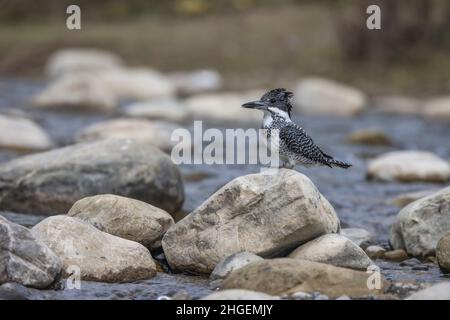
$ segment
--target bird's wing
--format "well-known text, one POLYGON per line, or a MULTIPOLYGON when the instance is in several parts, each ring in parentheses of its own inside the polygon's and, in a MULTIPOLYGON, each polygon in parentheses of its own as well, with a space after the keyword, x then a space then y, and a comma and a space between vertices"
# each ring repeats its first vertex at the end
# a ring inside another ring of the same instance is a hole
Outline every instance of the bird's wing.
POLYGON ((279 136, 280 134, 280 138, 288 149, 290 151, 296 154, 298 154, 314 162, 318 162, 329 166, 327 159, 332 159, 332 157, 324 153, 314 142, 312 138, 308 135, 304 129, 293 123, 287 125, 280 129, 279 136))

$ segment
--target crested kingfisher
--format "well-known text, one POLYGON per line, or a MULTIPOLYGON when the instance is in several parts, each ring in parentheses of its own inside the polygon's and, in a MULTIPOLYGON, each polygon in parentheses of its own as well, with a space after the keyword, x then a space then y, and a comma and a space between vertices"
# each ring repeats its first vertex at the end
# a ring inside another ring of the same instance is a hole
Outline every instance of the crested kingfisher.
POLYGON ((288 168, 292 168, 298 164, 308 167, 315 166, 327 166, 331 168, 336 167, 343 168, 347 168, 352 165, 335 159, 321 150, 303 128, 294 123, 291 119, 293 93, 282 88, 278 88, 265 93, 260 100, 244 103, 242 107, 260 110, 264 113, 262 124, 262 128, 267 130, 267 135, 269 139, 273 138, 275 133, 279 144, 278 146, 280 157, 284 162, 282 166, 288 168))

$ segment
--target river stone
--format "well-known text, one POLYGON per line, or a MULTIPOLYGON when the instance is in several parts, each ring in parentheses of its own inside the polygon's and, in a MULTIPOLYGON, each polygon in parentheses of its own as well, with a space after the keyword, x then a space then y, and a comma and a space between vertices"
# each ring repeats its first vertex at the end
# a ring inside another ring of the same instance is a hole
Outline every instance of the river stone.
POLYGON ((52 284, 61 271, 61 261, 45 244, 34 237, 29 229, 11 222, 0 216, 0 284, 8 282, 15 282, 27 286, 38 288, 45 288, 52 284))
POLYGON ((407 115, 421 115, 423 107, 423 102, 418 99, 413 98, 404 96, 383 96, 379 97, 375 97, 373 103, 375 107, 375 111, 379 112, 396 114, 407 115))
POLYGON ((349 239, 356 244, 364 249, 372 240, 373 238, 372 234, 367 230, 362 228, 342 228, 340 232, 341 235, 349 239))
POLYGON ((293 251, 289 256, 289 258, 305 260, 329 264, 340 267, 361 270, 365 270, 373 263, 362 249, 356 244, 344 236, 337 234, 327 234, 310 241, 302 245, 293 251))
POLYGON ((450 176, 450 165, 444 160, 429 152, 417 151, 393 151, 380 156, 369 163, 368 170, 368 178, 386 181, 413 182, 419 181, 430 182, 445 182, 449 180, 450 176))
POLYGON ((366 254, 372 259, 378 259, 382 257, 383 257, 384 253, 386 253, 386 249, 383 248, 383 247, 375 245, 371 245, 373 246, 368 246, 365 250, 366 254))
POLYGON ((430 100, 425 103, 423 112, 425 117, 434 120, 439 120, 450 121, 450 96, 442 96, 444 97, 435 98, 430 100))
POLYGON ((436 255, 440 268, 445 272, 450 272, 450 230, 438 241, 436 249, 436 255))
POLYGON ((387 146, 392 145, 392 142, 385 132, 379 129, 373 128, 366 129, 362 129, 351 133, 347 136, 346 141, 352 144, 358 144, 378 146, 387 146))
POLYGON ((181 126, 174 123, 159 121, 153 121, 142 119, 136 119, 120 118, 118 119, 110 120, 93 124, 83 129, 77 134, 76 141, 81 142, 93 141, 105 139, 113 139, 128 138, 138 140, 144 143, 155 146, 164 151, 170 151, 174 144, 171 140, 171 134, 181 126))
POLYGON ((301 113, 315 115, 327 115, 347 117, 356 115, 362 112, 365 108, 367 102, 364 93, 357 89, 325 79, 317 78, 308 78, 299 82, 295 90, 295 98, 294 102, 296 106, 301 113))
POLYGON ((240 289, 229 289, 227 290, 221 290, 217 292, 212 293, 200 299, 202 300, 279 300, 281 297, 266 294, 266 293, 240 289))
POLYGON ((390 261, 401 262, 408 259, 409 257, 406 251, 402 249, 395 249, 397 250, 393 250, 385 252, 382 256, 383 259, 386 260, 390 261))
POLYGON ((210 278, 214 280, 217 279, 222 279, 226 277, 230 273, 235 270, 240 268, 252 262, 262 260, 264 259, 252 253, 248 252, 238 252, 227 257, 218 263, 212 272, 210 278))
POLYGON ((163 235, 174 222, 173 218, 169 214, 163 210, 141 201, 115 195, 105 194, 84 198, 76 202, 69 211, 68 215, 87 222, 102 231, 119 237, 140 243, 149 248, 153 249, 160 246, 160 241, 163 235))
POLYGON ((0 113, 0 149, 5 149, 21 151, 36 151, 50 149, 53 145, 50 138, 42 128, 34 122, 29 119, 20 117, 1 115, 0 113))
POLYGON ((163 237, 162 245, 168 262, 173 269, 209 275, 219 261, 234 253, 246 250, 262 257, 269 257, 281 255, 301 244, 327 233, 339 232, 339 221, 332 206, 320 193, 308 177, 293 170, 283 169, 279 170, 267 170, 262 173, 238 177, 216 192, 198 208, 171 227, 163 237))
POLYGON ((158 99, 160 100, 142 101, 135 102, 127 106, 124 111, 125 115, 130 117, 154 119, 178 122, 184 122, 188 117, 188 112, 186 106, 180 102, 174 99, 158 99))
POLYGON ((450 300, 450 282, 441 282, 430 287, 419 291, 413 294, 406 299, 407 300, 450 300))
POLYGON ((85 197, 100 194, 109 193, 129 197, 149 203, 171 213, 175 212, 181 207, 184 197, 183 185, 178 168, 172 163, 169 157, 154 147, 144 143, 126 139, 120 139, 79 144, 37 154, 25 156, 0 165, 0 210, 9 210, 17 212, 52 215, 53 214, 65 214, 76 201, 85 197))
POLYGON ((97 74, 91 73, 78 72, 67 74, 55 80, 40 92, 37 93, 32 99, 32 105, 37 108, 66 109, 84 111, 97 111, 109 113, 114 112, 118 105, 118 101, 116 97, 108 88, 102 80, 97 74))
POLYGON ((80 271, 81 280, 86 281, 113 282, 131 282, 150 278, 156 275, 156 266, 148 250, 141 244, 105 233, 97 229, 88 223, 73 217, 65 216, 53 216, 44 220, 32 228, 33 235, 46 244, 60 257, 63 267, 63 277, 70 276, 71 267, 76 266, 80 271))
POLYGON ((416 201, 403 208, 397 215, 396 220, 391 229, 390 238, 390 242, 394 249, 402 249, 406 250, 408 254, 415 256, 423 256, 434 255, 437 243, 450 228, 450 186, 431 195, 416 201))
POLYGON ((248 92, 238 93, 234 93, 230 92, 220 93, 198 94, 190 97, 185 100, 186 106, 190 117, 196 119, 204 119, 206 118, 219 121, 260 122, 261 120, 262 114, 249 109, 241 108, 242 104, 246 102, 259 99, 262 96, 263 92, 259 90, 253 90, 248 92))
POLYGON ((436 192, 438 190, 434 189, 429 189, 431 190, 425 190, 407 193, 401 194, 397 196, 390 200, 390 203, 401 208, 415 201, 430 195, 436 192))
POLYGON ((204 69, 202 70, 197 70, 189 72, 177 72, 169 74, 169 78, 172 82, 180 95, 189 95, 196 94, 204 92, 217 90, 221 88, 223 83, 223 80, 220 74, 214 70, 204 69))
POLYGON ((45 67, 45 73, 51 77, 58 77, 70 73, 83 71, 96 72, 118 68, 123 65, 121 58, 115 54, 107 51, 92 48, 88 49, 84 48, 69 48, 56 51, 49 58, 45 67))
POLYGON ((387 282, 380 273, 380 289, 369 289, 368 284, 371 274, 361 271, 337 267, 321 263, 287 258, 272 259, 254 262, 243 267, 231 273, 221 284, 221 289, 244 289, 258 291, 273 295, 292 294, 299 291, 310 293, 318 292, 327 296, 334 298, 344 295, 354 298, 377 295, 382 293, 387 286, 387 282))

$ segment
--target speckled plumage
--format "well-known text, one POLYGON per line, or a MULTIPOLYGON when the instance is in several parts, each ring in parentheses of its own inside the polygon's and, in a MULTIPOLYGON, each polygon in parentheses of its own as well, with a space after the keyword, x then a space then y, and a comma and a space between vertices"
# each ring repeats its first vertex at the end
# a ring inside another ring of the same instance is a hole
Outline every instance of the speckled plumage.
MULTIPOLYGON (((333 159, 333 157, 323 152, 314 142, 304 129, 292 122, 291 117, 292 104, 291 103, 292 93, 282 89, 274 89, 265 94, 259 101, 260 107, 257 109, 264 110, 264 115, 262 128, 267 130, 268 136, 271 140, 277 136, 278 145, 280 156, 285 162, 284 166, 288 167, 292 167, 297 164, 308 166, 322 166, 348 168, 350 164, 333 159)), ((243 106, 249 107, 250 103, 243 106)))

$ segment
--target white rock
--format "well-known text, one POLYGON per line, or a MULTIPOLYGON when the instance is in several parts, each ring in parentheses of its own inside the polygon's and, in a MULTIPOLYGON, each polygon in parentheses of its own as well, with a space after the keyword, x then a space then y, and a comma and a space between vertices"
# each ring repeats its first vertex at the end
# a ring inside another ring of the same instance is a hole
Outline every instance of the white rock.
POLYGON ((187 108, 192 118, 197 119, 210 119, 224 121, 229 121, 252 122, 261 121, 262 117, 262 113, 252 110, 243 108, 241 104, 258 99, 262 96, 263 92, 258 90, 254 90, 242 93, 231 93, 201 94, 190 97, 185 100, 187 108))
POLYGON ((248 252, 238 252, 227 257, 218 263, 212 272, 210 276, 211 279, 222 279, 226 277, 229 273, 242 267, 252 262, 264 259, 252 253, 248 252))
POLYGON ((373 237, 371 233, 367 230, 362 228, 342 228, 340 232, 341 235, 349 239, 355 243, 359 246, 364 246, 371 241, 373 237))
POLYGON ((443 282, 434 285, 430 287, 419 291, 413 294, 406 299, 407 300, 450 300, 450 282, 443 282))
POLYGON ((448 162, 429 152, 419 151, 393 151, 380 156, 369 163, 368 170, 368 177, 380 180, 387 181, 413 182, 417 181, 434 182, 445 182, 449 180, 450 176, 450 166, 448 162))
POLYGON ((200 299, 203 300, 277 300, 281 299, 277 296, 267 295, 266 293, 249 290, 239 289, 229 289, 227 290, 223 290, 213 293, 200 299))
POLYGON ((0 148, 5 149, 9 149, 23 151, 33 151, 50 149, 53 145, 50 138, 44 130, 38 125, 29 119, 10 116, 0 115, 0 148))
POLYGON ((63 267, 63 276, 67 277, 76 267, 80 272, 81 280, 88 281, 111 282, 130 282, 150 278, 156 275, 156 266, 148 250, 139 243, 117 237, 101 231, 92 226, 88 223, 78 219, 66 216, 53 216, 42 221, 31 229, 35 237, 44 243, 60 257, 63 267))
POLYGON ((344 236, 337 234, 327 234, 310 241, 302 245, 293 251, 289 256, 289 258, 305 260, 329 264, 340 267, 362 270, 366 270, 372 263, 370 259, 362 249, 356 244, 344 236))
POLYGON ((373 103, 376 107, 375 111, 387 113, 409 115, 418 115, 422 114, 423 106, 423 102, 417 99, 409 97, 401 96, 386 96, 382 97, 376 97, 373 103))
POLYGON ((178 92, 183 95, 187 95, 200 93, 208 91, 218 90, 222 87, 223 81, 221 75, 217 71, 213 70, 204 69, 190 72, 181 72, 173 73, 169 75, 169 79, 173 82, 178 92))
POLYGON ((173 269, 196 273, 209 274, 220 260, 236 252, 248 251, 263 257, 269 257, 282 254, 286 251, 324 234, 339 232, 339 221, 333 208, 306 176, 293 170, 281 169, 283 170, 267 170, 259 174, 252 174, 236 178, 215 193, 199 207, 169 229, 163 237, 162 245, 168 262, 173 269))
POLYGON ((120 118, 97 123, 95 123, 83 129, 77 134, 76 139, 77 142, 84 142, 108 139, 132 139, 155 146, 164 151, 170 151, 175 142, 171 142, 171 136, 174 131, 181 127, 177 124, 161 121, 153 121, 142 119, 120 118))
POLYGON ((50 56, 45 67, 46 74, 51 77, 56 77, 64 75, 68 73, 83 71, 95 72, 118 68, 122 66, 122 61, 120 57, 113 53, 97 49, 70 48, 57 51, 50 56))
POLYGON ((415 256, 426 256, 434 254, 437 243, 447 230, 450 230, 450 186, 431 195, 413 202, 402 209, 398 214, 395 222, 391 229, 390 242, 394 249, 402 249, 406 250, 408 254, 415 256))
POLYGON ((425 117, 430 119, 450 121, 450 96, 446 96, 438 98, 432 99, 426 102, 424 107, 424 111, 423 112, 425 117))
POLYGON ((318 78, 308 78, 299 82, 295 90, 295 104, 300 112, 307 114, 316 115, 349 116, 353 116, 363 111, 367 103, 365 94, 354 88, 329 80, 318 78))
POLYGON ((163 235, 174 222, 173 218, 169 214, 163 210, 144 202, 129 198, 108 194, 84 198, 76 202, 68 212, 68 216, 72 216, 89 223, 98 229, 107 233, 126 239, 140 243, 149 248, 155 248, 160 246, 160 241, 163 235))
POLYGON ((188 112, 186 106, 180 102, 174 99, 164 99, 162 100, 157 100, 137 102, 131 104, 126 107, 125 111, 125 115, 132 117, 139 117, 151 119, 166 120, 168 121, 181 122, 185 121, 188 117, 188 112))

